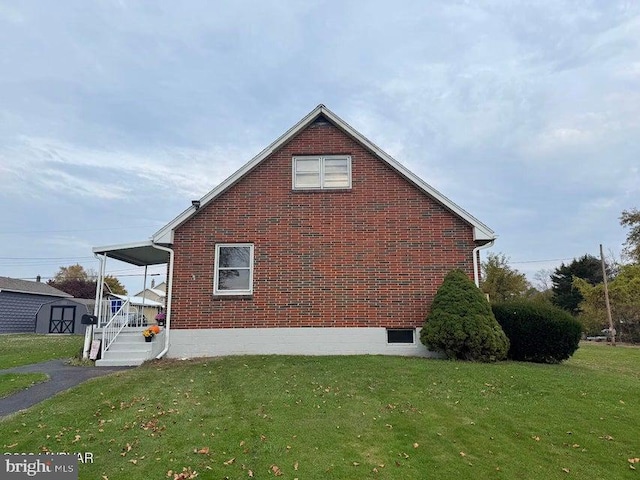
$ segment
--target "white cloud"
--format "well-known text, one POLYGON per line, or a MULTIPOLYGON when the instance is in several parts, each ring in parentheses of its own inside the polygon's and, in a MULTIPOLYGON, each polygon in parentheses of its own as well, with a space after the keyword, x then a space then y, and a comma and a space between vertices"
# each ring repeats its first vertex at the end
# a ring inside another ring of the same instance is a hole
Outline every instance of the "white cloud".
POLYGON ((140 153, 124 151, 95 149, 76 146, 53 139, 33 138, 23 138, 21 143, 12 147, 0 148, 0 169, 8 182, 3 194, 38 196, 45 197, 53 192, 60 195, 86 197, 105 200, 134 199, 148 194, 154 190, 165 192, 177 197, 197 198, 203 195, 251 158, 249 151, 258 152, 259 148, 213 147, 207 150, 171 148, 140 153))
MULTIPOLYGON (((0 5, 0 208, 3 212, 3 228, 8 231, 87 228, 64 254, 82 251, 89 244, 115 243, 154 233, 141 226, 160 225, 218 184, 319 103, 324 103, 387 152, 501 234, 495 248, 521 260, 579 255, 607 231, 609 244, 625 238, 616 221, 620 210, 637 205, 640 181, 638 169, 640 46, 640 6, 635 2, 585 2, 566 0, 527 2, 492 1, 463 2, 410 0, 399 5, 379 0, 366 3, 350 0, 333 5, 323 1, 268 3, 253 1, 215 4, 205 1, 182 3, 87 2, 70 0, 62 10, 56 3, 28 2, 0 5), (102 229, 115 225, 127 227, 121 232, 102 229)), ((42 245, 29 236, 0 238, 0 249, 17 256, 37 256, 42 245)), ((54 248, 65 249, 63 239, 54 248)))

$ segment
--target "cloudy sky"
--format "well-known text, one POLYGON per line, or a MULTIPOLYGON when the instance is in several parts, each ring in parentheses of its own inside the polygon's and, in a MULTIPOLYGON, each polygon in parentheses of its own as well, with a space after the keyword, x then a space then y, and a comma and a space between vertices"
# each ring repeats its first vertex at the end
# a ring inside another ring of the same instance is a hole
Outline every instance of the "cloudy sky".
MULTIPOLYGON (((492 251, 507 254, 514 267, 530 275, 586 253, 597 254, 599 243, 618 254, 627 233, 618 223, 621 210, 640 206, 640 4, 636 1, 539 0, 399 1, 157 1, 99 0, 21 1, 0 0, 0 275, 20 278, 51 277, 61 265, 77 263, 96 269, 91 247, 144 240, 241 166, 321 102, 419 176, 494 229, 500 237, 492 251)), ((138 272, 115 262, 110 267, 132 290, 143 284, 138 272)))

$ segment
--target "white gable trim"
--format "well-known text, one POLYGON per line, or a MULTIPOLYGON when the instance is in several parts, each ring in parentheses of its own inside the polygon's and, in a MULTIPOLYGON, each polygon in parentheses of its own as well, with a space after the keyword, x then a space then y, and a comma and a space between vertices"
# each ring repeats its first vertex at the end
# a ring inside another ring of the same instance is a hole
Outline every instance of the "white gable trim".
MULTIPOLYGON (((324 115, 335 125, 363 145, 406 179, 428 195, 434 198, 448 209, 473 226, 474 240, 479 241, 489 241, 495 239, 496 235, 490 228, 435 189, 374 144, 326 107, 321 104, 303 118, 280 137, 237 171, 200 199, 199 209, 206 205, 224 192, 257 166, 265 159, 309 125, 320 115, 324 115)), ((180 214, 152 236, 152 242, 159 244, 173 244, 173 232, 196 213, 198 208, 191 206, 180 214)))

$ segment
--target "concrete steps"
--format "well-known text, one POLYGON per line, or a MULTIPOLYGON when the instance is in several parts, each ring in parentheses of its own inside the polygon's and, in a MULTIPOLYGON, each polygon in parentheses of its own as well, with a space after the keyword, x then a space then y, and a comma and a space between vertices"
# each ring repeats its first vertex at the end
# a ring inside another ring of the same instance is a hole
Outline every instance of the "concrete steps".
MULTIPOLYGON (((104 357, 96 361, 96 366, 138 366, 146 361, 155 357, 162 349, 164 345, 164 330, 159 334, 154 337, 152 342, 146 342, 141 332, 147 327, 126 327, 118 336, 107 352, 105 352, 104 357)), ((97 331, 95 338, 97 339, 101 338, 101 332, 97 331)))

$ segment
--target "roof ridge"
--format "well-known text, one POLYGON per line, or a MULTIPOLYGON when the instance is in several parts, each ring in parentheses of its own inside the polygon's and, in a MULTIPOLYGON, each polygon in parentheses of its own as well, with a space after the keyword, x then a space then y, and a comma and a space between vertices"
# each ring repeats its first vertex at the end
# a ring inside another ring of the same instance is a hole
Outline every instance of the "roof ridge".
POLYGON ((406 180, 413 184, 425 194, 433 198, 456 215, 473 227, 474 240, 483 241, 490 241, 496 238, 495 232, 490 228, 411 171, 363 135, 323 104, 320 104, 249 161, 202 197, 196 206, 192 205, 159 230, 152 235, 152 242, 159 244, 173 244, 173 231, 193 216, 199 209, 204 207, 244 177, 270 155, 289 141, 297 134, 316 120, 318 116, 323 115, 333 124, 379 158, 406 180))

